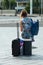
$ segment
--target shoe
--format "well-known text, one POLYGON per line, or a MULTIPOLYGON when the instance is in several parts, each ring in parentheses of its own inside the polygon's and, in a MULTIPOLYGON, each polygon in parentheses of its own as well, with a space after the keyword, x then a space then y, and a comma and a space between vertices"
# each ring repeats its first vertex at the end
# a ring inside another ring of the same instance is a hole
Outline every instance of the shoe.
POLYGON ((32 42, 34 42, 35 41, 32 37, 32 42))

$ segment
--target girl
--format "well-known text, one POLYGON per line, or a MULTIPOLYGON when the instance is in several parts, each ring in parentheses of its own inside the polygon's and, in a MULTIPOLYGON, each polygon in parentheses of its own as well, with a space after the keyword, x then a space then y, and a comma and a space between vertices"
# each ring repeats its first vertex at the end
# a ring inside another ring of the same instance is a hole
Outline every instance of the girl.
POLYGON ((32 38, 31 29, 31 19, 27 17, 27 11, 26 10, 22 10, 20 14, 21 19, 20 24, 20 29, 22 33, 21 35, 23 37, 21 38, 28 39, 32 38))

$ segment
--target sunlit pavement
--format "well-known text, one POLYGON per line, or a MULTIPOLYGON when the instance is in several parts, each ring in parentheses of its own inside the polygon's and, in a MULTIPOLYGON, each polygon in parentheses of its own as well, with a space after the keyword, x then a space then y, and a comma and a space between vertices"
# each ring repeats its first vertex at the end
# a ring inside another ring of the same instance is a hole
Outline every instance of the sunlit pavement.
MULTIPOLYGON (((0 65, 43 65, 43 27, 40 27, 39 29, 39 33, 36 37, 35 35, 35 42, 32 43, 32 56, 28 56, 26 57, 27 56, 23 56, 13 57, 12 54, 12 47, 11 49, 12 45, 12 40, 16 38, 17 38, 17 34, 16 31, 17 33, 17 28, 15 27, 0 27, 0 65)), ((18 33, 20 34, 20 32, 18 33)), ((21 35, 19 35, 19 36, 20 36, 21 35)))
POLYGON ((32 56, 29 57, 28 55, 28 57, 24 56, 14 57, 12 56, 12 52, 11 48, 12 42, 13 39, 17 38, 16 29, 16 27, 0 27, 0 65, 43 65, 43 27, 40 27, 39 33, 36 37, 35 35, 35 42, 32 43, 32 48, 33 46, 32 51, 32 56))

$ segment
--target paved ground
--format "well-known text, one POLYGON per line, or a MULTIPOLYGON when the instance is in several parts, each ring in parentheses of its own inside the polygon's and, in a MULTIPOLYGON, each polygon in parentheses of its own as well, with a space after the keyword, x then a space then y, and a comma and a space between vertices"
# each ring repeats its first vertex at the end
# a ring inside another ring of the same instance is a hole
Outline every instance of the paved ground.
POLYGON ((11 47, 11 43, 12 45, 11 41, 17 37, 16 31, 16 27, 0 27, 0 65, 43 65, 43 27, 40 27, 39 33, 38 36, 35 36, 35 41, 36 42, 32 43, 32 46, 35 48, 32 48, 32 56, 29 57, 28 55, 27 57, 25 56, 14 57, 12 56, 11 47))
MULTIPOLYGON (((35 36, 35 42, 32 43, 32 47, 34 47, 32 48, 32 56, 29 57, 29 56, 26 57, 26 56, 13 57, 12 55, 11 45, 13 44, 11 43, 13 39, 17 38, 16 27, 14 27, 14 25, 13 25, 11 20, 14 20, 16 17, 4 17, 2 16, 2 17, 0 17, 0 23, 2 23, 2 20, 4 25, 4 26, 0 26, 0 65, 43 65, 43 27, 42 27, 43 26, 42 24, 43 24, 43 20, 42 20, 43 18, 41 19, 41 17, 36 17, 36 18, 34 18, 32 16, 33 20, 36 20, 37 18, 40 19, 40 24, 41 24, 41 26, 39 30, 39 33, 38 36, 35 36), (7 25, 9 21, 11 24, 9 24, 7 27, 4 23, 6 23, 7 20, 7 25), (11 25, 12 24, 12 26, 11 25), (10 26, 9 26, 10 25, 10 26), (12 26, 13 26, 13 27, 12 26)), ((19 20, 17 16, 17 20, 19 20)), ((14 21, 13 21, 14 22, 14 21)), ((19 32, 20 33, 20 32, 19 32)))

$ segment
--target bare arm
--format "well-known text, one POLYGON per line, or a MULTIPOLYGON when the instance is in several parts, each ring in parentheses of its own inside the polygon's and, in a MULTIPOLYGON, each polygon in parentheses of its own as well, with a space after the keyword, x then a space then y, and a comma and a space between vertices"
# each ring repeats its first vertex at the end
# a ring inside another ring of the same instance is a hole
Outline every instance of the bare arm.
POLYGON ((22 21, 20 21, 20 29, 22 32, 23 28, 22 21))

